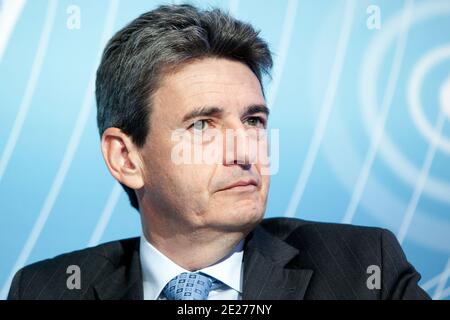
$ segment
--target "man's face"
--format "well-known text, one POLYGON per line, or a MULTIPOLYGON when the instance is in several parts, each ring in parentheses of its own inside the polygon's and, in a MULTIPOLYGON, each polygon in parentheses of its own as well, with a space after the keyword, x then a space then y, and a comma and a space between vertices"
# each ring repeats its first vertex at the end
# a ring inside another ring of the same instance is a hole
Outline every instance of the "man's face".
MULTIPOLYGON (((141 153, 144 163, 144 195, 140 200, 141 215, 152 211, 151 220, 156 216, 158 220, 172 226, 180 225, 196 229, 207 228, 224 231, 249 231, 262 219, 265 210, 270 176, 261 172, 267 169, 253 152, 237 147, 256 139, 254 134, 246 135, 243 131, 250 129, 254 132, 263 130, 267 122, 267 115, 264 111, 265 102, 258 79, 247 66, 239 62, 222 59, 207 58, 189 63, 171 73, 165 75, 159 88, 153 96, 153 106, 150 117, 150 131, 141 153), (193 140, 184 140, 185 146, 201 146, 206 151, 221 141, 223 154, 214 162, 177 163, 173 158, 173 151, 181 141, 172 139, 174 131, 181 131, 193 140), (195 142, 194 136, 199 136, 211 130, 224 133, 222 138, 217 138, 212 142, 195 142), (235 138, 227 138, 226 132, 236 133, 235 138), (229 188, 234 184, 239 182, 244 185, 229 188)), ((267 154, 266 138, 259 146, 267 154)))

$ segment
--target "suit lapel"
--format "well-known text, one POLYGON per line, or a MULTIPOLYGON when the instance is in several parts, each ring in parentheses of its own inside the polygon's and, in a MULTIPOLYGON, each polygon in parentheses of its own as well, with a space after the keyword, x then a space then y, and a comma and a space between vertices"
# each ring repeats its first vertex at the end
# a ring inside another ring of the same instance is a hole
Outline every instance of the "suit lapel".
POLYGON ((314 271, 307 269, 289 269, 285 268, 286 264, 298 255, 299 251, 295 248, 267 233, 262 227, 258 226, 250 235, 246 242, 244 254, 243 300, 269 299, 280 300, 294 300, 303 299, 312 275, 314 271))

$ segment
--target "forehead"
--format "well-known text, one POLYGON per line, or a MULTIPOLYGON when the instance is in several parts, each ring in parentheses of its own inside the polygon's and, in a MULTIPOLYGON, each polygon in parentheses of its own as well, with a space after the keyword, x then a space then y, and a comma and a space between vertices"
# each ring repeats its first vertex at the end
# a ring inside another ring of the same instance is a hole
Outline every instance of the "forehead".
POLYGON ((166 74, 163 78, 159 88, 154 95, 154 109, 153 111, 155 116, 162 111, 171 115, 172 118, 182 117, 187 112, 195 108, 203 106, 215 106, 224 108, 228 112, 237 112, 248 105, 261 104, 265 104, 260 83, 255 75, 248 66, 240 62, 218 58, 206 58, 198 61, 191 62, 173 72, 166 74))

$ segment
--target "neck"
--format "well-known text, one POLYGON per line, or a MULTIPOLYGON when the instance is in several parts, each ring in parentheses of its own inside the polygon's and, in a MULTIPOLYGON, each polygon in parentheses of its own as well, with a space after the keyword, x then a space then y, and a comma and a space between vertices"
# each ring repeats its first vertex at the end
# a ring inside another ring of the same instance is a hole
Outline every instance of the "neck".
POLYGON ((152 222, 151 226, 143 224, 143 231, 144 235, 149 242, 162 253, 176 264, 189 271, 194 271, 202 269, 216 263, 231 253, 243 238, 244 239, 247 233, 239 232, 224 232, 205 229, 188 230, 166 233, 161 232, 162 229, 157 227, 152 222))

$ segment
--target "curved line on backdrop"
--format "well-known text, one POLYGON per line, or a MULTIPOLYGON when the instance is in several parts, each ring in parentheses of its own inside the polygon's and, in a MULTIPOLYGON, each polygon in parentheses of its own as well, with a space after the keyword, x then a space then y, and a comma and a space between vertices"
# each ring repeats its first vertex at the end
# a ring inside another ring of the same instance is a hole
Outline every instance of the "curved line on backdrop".
MULTIPOLYGON (((446 44, 429 51, 416 65, 409 80, 407 94, 408 104, 408 108, 410 115, 423 137, 430 141, 436 140, 438 148, 450 156, 450 140, 445 139, 440 133, 436 133, 432 126, 428 123, 424 114, 421 109, 420 96, 420 88, 426 73, 440 62, 444 60, 450 60, 450 43, 446 44)), ((442 112, 450 117, 450 73, 449 77, 445 80, 440 93, 440 102, 442 112)))
POLYGON ((122 186, 116 181, 110 194, 107 201, 105 206, 93 232, 88 243, 88 247, 97 245, 100 241, 102 237, 111 218, 113 212, 115 208, 122 193, 122 186))
POLYGON ((448 260, 445 267, 444 266, 444 270, 439 276, 435 291, 433 295, 433 299, 444 299, 445 295, 444 291, 446 291, 445 288, 446 283, 450 276, 450 259, 448 259, 448 260))
MULTIPOLYGON (((420 195, 422 194, 425 183, 428 176, 432 161, 436 151, 439 139, 441 135, 445 122, 445 112, 450 104, 450 100, 447 91, 450 86, 450 77, 441 88, 440 94, 442 107, 439 113, 436 123, 433 136, 429 138, 431 140, 424 163, 421 170, 416 187, 412 196, 398 233, 397 237, 401 244, 404 239, 409 229, 414 214, 416 210, 420 195)), ((429 59, 429 57, 437 57, 435 60, 439 61, 439 53, 442 52, 442 48, 433 51, 424 58, 417 64, 410 81, 408 96, 413 99, 419 90, 421 82, 427 68, 421 68, 425 63, 420 62, 429 62, 428 69, 432 66, 433 59, 429 59)), ((436 287, 433 295, 433 299, 445 299, 448 294, 450 287, 446 290, 445 286, 450 276, 450 258, 449 258, 444 269, 436 278, 436 287)), ((432 283, 431 279, 427 284, 432 283)), ((412 107, 412 102, 409 106, 412 107)), ((418 103, 413 102, 417 105, 418 103)))
MULTIPOLYGON (((372 119, 376 118, 377 111, 377 84, 376 80, 383 61, 382 60, 389 48, 390 43, 393 41, 400 28, 397 14, 388 21, 383 24, 383 29, 374 38, 367 48, 360 74, 360 94, 362 117, 365 129, 370 137, 374 128, 372 119)), ((389 169, 406 184, 414 188, 419 174, 419 170, 395 147, 386 131, 379 146, 379 150, 380 159, 384 161, 389 169)), ((431 1, 429 2, 421 2, 416 4, 412 15, 411 26, 428 18, 439 15, 448 15, 450 12, 450 2, 446 1, 431 1)), ((428 196, 439 201, 450 204, 450 184, 440 180, 432 176, 429 176, 424 187, 423 193, 428 196)))
POLYGON ((267 106, 272 109, 276 100, 282 76, 284 71, 287 58, 294 28, 297 13, 298 9, 298 0, 289 0, 286 8, 284 17, 283 21, 284 21, 282 29, 281 37, 274 63, 274 68, 272 74, 272 82, 270 83, 269 90, 267 96, 267 106))
POLYGON ((318 123, 315 128, 312 140, 309 146, 303 166, 295 186, 285 214, 286 217, 294 217, 302 197, 311 172, 327 126, 330 115, 334 105, 334 101, 345 58, 354 18, 355 4, 355 0, 346 0, 345 13, 343 19, 344 22, 339 35, 339 40, 329 82, 319 116, 318 123))
POLYGON ((437 286, 445 272, 450 272, 450 257, 449 257, 446 264, 446 268, 444 268, 444 270, 432 278, 427 281, 423 284, 421 286, 424 290, 428 291, 434 287, 437 286))
POLYGON ((393 97, 395 93, 398 80, 403 59, 408 36, 412 10, 414 4, 412 0, 405 2, 401 17, 400 34, 395 51, 392 68, 389 75, 388 82, 384 95, 381 107, 381 111, 379 116, 371 119, 376 119, 375 129, 371 136, 371 143, 364 161, 349 203, 342 221, 344 223, 351 223, 353 219, 359 204, 373 165, 374 160, 379 148, 380 143, 384 134, 385 126, 392 104, 393 97))
MULTIPOLYGON (((25 265, 45 225, 60 191, 77 149, 89 115, 93 102, 95 86, 96 65, 95 65, 78 117, 76 121, 75 127, 70 138, 62 161, 54 179, 52 185, 38 216, 28 237, 11 271, 9 276, 0 293, 0 297, 6 297, 11 282, 14 275, 19 269, 25 265)), ((101 57, 104 45, 109 38, 113 30, 114 24, 118 10, 119 0, 112 0, 109 5, 107 16, 102 35, 100 49, 97 55, 98 59, 101 57)))
MULTIPOLYGON (((419 175, 412 195, 409 202, 397 234, 397 239, 401 245, 406 236, 417 208, 419 201, 424 189, 425 184, 429 174, 433 160, 435 156, 438 142, 435 138, 430 143, 419 175)), ((445 114, 441 111, 438 116, 435 127, 437 132, 442 132, 445 122, 446 118, 445 114)))
POLYGON ((21 14, 26 3, 26 0, 7 0, 0 3, 0 31, 0 64, 3 57, 4 52, 8 45, 10 37, 14 30, 16 24, 21 14))
POLYGON ((20 106, 0 159, 0 183, 5 172, 15 148, 17 142, 22 130, 24 122, 28 112, 37 84, 45 57, 51 32, 52 31, 55 18, 58 1, 57 0, 53 0, 48 3, 45 19, 45 22, 40 36, 39 43, 28 80, 24 95, 23 95, 20 106))
MULTIPOLYGON (((440 92, 441 102, 441 107, 433 131, 433 135, 428 138, 430 141, 423 165, 421 170, 405 213, 397 235, 398 240, 401 244, 405 238, 412 221, 415 212, 430 172, 431 166, 438 147, 441 143, 441 138, 445 123, 446 117, 445 110, 450 104, 450 100, 446 91, 450 89, 450 76, 442 86, 440 92)), ((417 95, 420 91, 421 84, 427 70, 429 69, 442 58, 450 58, 450 51, 444 47, 430 52, 425 57, 421 59, 414 69, 408 87, 408 93, 410 109, 413 103, 416 107, 419 103, 417 95), (439 54, 443 52, 449 56, 443 56, 439 54)))
MULTIPOLYGON (((282 29, 282 37, 277 51, 281 53, 277 57, 275 64, 279 66, 277 70, 273 72, 275 74, 273 83, 277 83, 276 88, 269 91, 268 96, 268 101, 273 101, 270 103, 274 103, 279 88, 279 84, 285 65, 285 63, 291 40, 298 4, 298 0, 290 0, 285 11, 284 23, 282 29)), ((89 246, 97 245, 100 241, 112 216, 113 212, 121 194, 121 186, 116 182, 107 201, 107 202, 89 242, 89 246)), ((237 9, 236 0, 232 0, 228 3, 233 6, 234 10, 233 14, 237 13, 237 9)))

